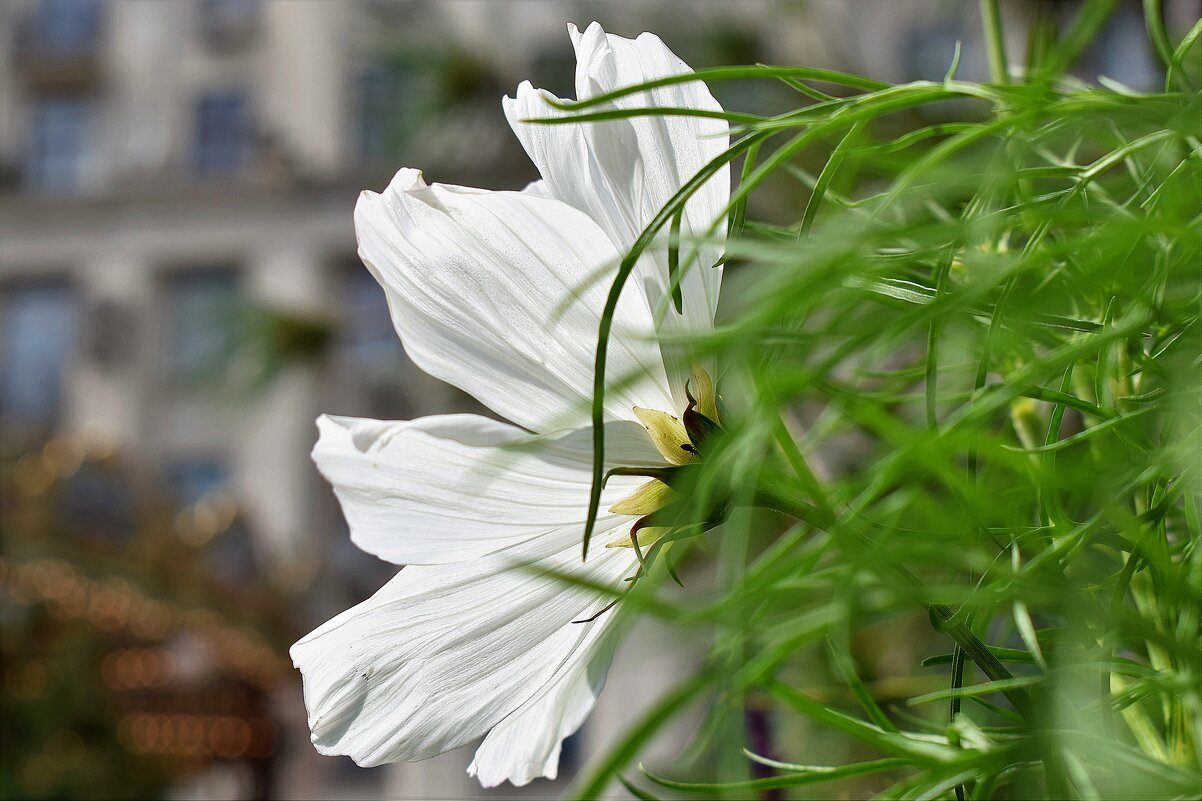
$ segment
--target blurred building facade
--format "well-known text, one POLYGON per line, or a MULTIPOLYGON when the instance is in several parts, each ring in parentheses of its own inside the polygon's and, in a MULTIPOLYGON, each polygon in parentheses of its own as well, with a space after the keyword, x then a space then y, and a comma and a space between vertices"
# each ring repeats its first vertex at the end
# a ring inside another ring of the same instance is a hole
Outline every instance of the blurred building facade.
MULTIPOLYGON (((234 504, 246 540, 217 563, 291 603, 298 634, 372 593, 392 571, 351 546, 335 500, 308 460, 319 412, 403 419, 433 412, 481 410, 470 398, 427 377, 408 363, 391 325, 382 292, 356 258, 352 211, 359 190, 384 187, 400 163, 423 166, 431 180, 504 188, 520 187, 536 176, 501 115, 499 98, 523 77, 570 95, 574 62, 563 25, 591 21, 589 9, 568 3, 320 3, 201 0, 150 3, 95 0, 15 0, 1 4, 0 119, 0 426, 7 453, 48 443, 43 452, 118 453, 147 472, 188 521, 234 504)), ((388 796, 413 798, 466 797, 480 790, 465 774, 470 750, 415 765, 369 771, 316 755, 308 744, 297 675, 275 689, 279 752, 273 756, 271 792, 285 797, 388 796)), ((614 681, 636 683, 646 701, 689 665, 689 651, 647 646, 615 666, 614 681)), ((568 776, 639 707, 628 695, 612 694, 565 751, 562 774, 568 776)), ((245 796, 264 787, 262 776, 225 770, 217 763, 178 784, 179 796, 245 796)), ((517 794, 555 795, 562 783, 536 783, 517 794)), ((83 581, 81 572, 55 564, 29 566, 83 581)), ((637 34, 636 14, 616 29, 637 34)), ((197 536, 175 526, 160 536, 197 536)), ((643 636, 661 646, 670 631, 643 636)))
MULTIPOLYGON (((236 504, 249 536, 247 581, 260 581, 294 605, 300 630, 371 594, 391 572, 351 547, 334 500, 308 459, 318 412, 405 419, 427 413, 478 409, 474 402, 409 365, 392 330, 382 292, 357 260, 351 213, 359 190, 383 187, 400 164, 423 167, 429 180, 514 189, 536 176, 501 116, 499 97, 523 79, 570 96, 574 63, 563 25, 597 20, 624 36, 652 29, 695 66, 770 61, 856 69, 887 79, 941 78, 958 39, 966 42, 965 70, 983 72, 975 17, 959 2, 690 3, 688 15, 653 2, 265 2, 261 0, 8 0, 0 5, 0 309, 0 431, 9 444, 68 438, 84 448, 120 451, 155 475, 174 504, 185 510, 219 497, 236 504)), ((415 765, 370 772, 314 755, 307 743, 297 681, 277 692, 285 732, 277 767, 277 795, 329 797, 373 792, 408 798, 465 797, 480 791, 463 773, 469 757, 462 752, 415 765)), ((692 660, 686 646, 664 648, 666 632, 641 633, 614 666, 611 682, 639 686, 638 698, 610 691, 564 756, 567 775, 692 660)), ((246 794, 246 788, 201 774, 180 795, 246 794)), ((1109 68, 1139 86, 1140 60, 1126 53, 1109 68)), ((538 784, 507 796, 558 792, 563 787, 538 784)), ((1123 54, 1123 28, 1117 29, 1113 54, 1123 54)))

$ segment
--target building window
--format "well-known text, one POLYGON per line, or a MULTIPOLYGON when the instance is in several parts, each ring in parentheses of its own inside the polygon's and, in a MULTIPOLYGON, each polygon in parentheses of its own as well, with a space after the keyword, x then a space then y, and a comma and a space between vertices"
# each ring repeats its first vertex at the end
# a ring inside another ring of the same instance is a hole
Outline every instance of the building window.
POLYGON ((75 347, 79 312, 73 290, 67 282, 44 282, 17 286, 7 289, 0 298, 0 391, 0 417, 19 423, 49 425, 56 421, 61 410, 65 373, 75 347))
POLYGON ((206 93, 197 101, 193 163, 196 173, 203 176, 227 175, 235 173, 245 166, 249 159, 251 147, 251 130, 246 92, 239 90, 206 93))
POLYGON ((227 487, 229 480, 229 471, 224 461, 217 458, 202 457, 177 459, 168 463, 164 470, 164 478, 174 501, 181 506, 189 506, 227 487))
MULTIPOLYGON (((222 519, 225 513, 217 513, 202 524, 196 516, 191 516, 191 524, 180 530, 181 535, 193 545, 204 546, 203 563, 211 575, 232 590, 245 589, 261 579, 250 533, 243 518, 233 509, 228 518, 222 519)), ((163 468, 163 477, 172 499, 181 510, 215 499, 216 494, 228 492, 231 481, 230 468, 225 460, 215 456, 189 456, 168 461, 163 468)))
POLYGON ((90 105, 86 99, 70 97, 55 97, 36 100, 31 108, 25 175, 26 183, 33 188, 49 190, 72 190, 78 188, 83 178, 87 159, 90 134, 90 105))
POLYGON ((402 119, 403 81, 399 68, 374 65, 360 71, 355 75, 353 89, 354 111, 353 139, 354 157, 361 162, 379 161, 395 153, 402 133, 402 119))
POLYGON ((244 519, 238 518, 230 526, 219 532, 208 542, 204 550, 204 561, 211 575, 229 590, 246 592, 249 588, 260 586, 264 583, 264 578, 259 569, 259 563, 252 539, 252 533, 245 524, 244 519))
POLYGON ((529 72, 529 77, 532 84, 553 94, 560 98, 571 98, 575 96, 575 83, 573 77, 576 73, 576 60, 571 50, 561 46, 557 38, 554 47, 538 50, 531 61, 529 72))
POLYGON ((81 542, 112 547, 128 545, 137 529, 136 504, 133 487, 125 475, 109 464, 99 461, 85 460, 74 472, 64 478, 60 486, 59 500, 56 505, 62 530, 81 542))
POLYGON ((344 318, 340 339, 341 350, 347 360, 359 371, 371 377, 400 372, 406 361, 404 351, 393 325, 384 290, 362 263, 355 258, 345 268, 343 284, 344 318))
POLYGON ((259 26, 262 8, 262 0, 204 0, 202 8, 202 24, 203 32, 210 44, 220 47, 234 47, 242 45, 249 41, 259 26))
POLYGON ((203 11, 206 26, 211 29, 243 29, 252 27, 258 23, 262 5, 261 0, 204 0, 203 11))
POLYGON ((567 778, 572 777, 580 768, 583 762, 582 758, 583 754, 582 741, 585 736, 582 728, 562 741, 559 765, 559 776, 567 778))
POLYGON ((223 269, 181 273, 170 277, 167 284, 168 368, 175 377, 196 378, 211 374, 220 369, 235 345, 239 292, 237 274, 234 270, 223 269))
POLYGON ((898 61, 907 80, 921 80, 940 81, 947 74, 956 52, 957 42, 962 43, 962 56, 956 73, 959 78, 967 80, 988 80, 988 68, 984 58, 982 46, 973 45, 975 20, 955 11, 949 12, 929 21, 918 21, 911 24, 897 37, 902 49, 898 54, 898 61))
POLYGON ((73 56, 91 53, 96 49, 100 29, 101 7, 100 0, 42 0, 37 12, 33 19, 32 32, 32 45, 42 54, 58 56, 73 56))
POLYGON ((382 560, 374 557, 354 544, 344 521, 338 520, 323 552, 322 561, 327 567, 330 582, 335 585, 340 596, 344 599, 355 603, 373 594, 395 575, 395 568, 382 560))
POLYGON ((1083 56, 1075 71, 1087 80, 1094 81, 1101 75, 1141 91, 1154 91, 1164 83, 1164 74, 1158 63, 1145 27, 1144 19, 1137 5, 1126 4, 1118 8, 1107 20, 1097 37, 1083 56))

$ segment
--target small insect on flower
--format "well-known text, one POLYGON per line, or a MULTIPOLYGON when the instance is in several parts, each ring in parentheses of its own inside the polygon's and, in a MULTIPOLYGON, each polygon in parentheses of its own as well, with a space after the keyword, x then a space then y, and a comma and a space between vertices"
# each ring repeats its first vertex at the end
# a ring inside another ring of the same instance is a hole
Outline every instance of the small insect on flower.
MULTIPOLYGON (((639 568, 642 550, 668 531, 655 517, 674 501, 673 476, 700 457, 704 430, 719 423, 711 375, 656 345, 656 336, 711 330, 721 282, 721 241, 700 245, 694 265, 679 277, 679 302, 661 302, 672 286, 666 252, 649 252, 640 259, 614 314, 608 373, 616 378, 605 398, 606 467, 611 468, 594 534, 600 544, 582 564, 580 548, 589 502, 593 453, 589 415, 595 346, 609 282, 595 278, 611 270, 671 195, 728 146, 727 123, 711 117, 635 116, 586 124, 538 124, 527 120, 563 115, 543 92, 524 82, 503 105, 510 124, 543 177, 523 191, 493 191, 426 183, 418 170, 401 169, 384 193, 363 192, 354 214, 361 258, 385 291, 395 326, 411 359, 427 372, 467 391, 513 425, 474 415, 434 416, 400 422, 322 416, 313 458, 335 490, 357 546, 404 568, 370 599, 340 614, 296 643, 290 653, 302 673, 312 739, 321 753, 348 755, 362 765, 428 758, 485 736, 468 771, 486 786, 556 776, 561 742, 581 725, 601 691, 609 662, 612 595, 589 587, 622 589, 639 568)), ((584 32, 569 28, 577 59, 576 94, 583 98, 691 70, 653 34, 631 39, 608 35, 595 22, 584 32)), ((680 215, 680 237, 700 236, 723 214, 730 195, 725 168, 695 192, 680 215)), ((615 108, 669 107, 721 111, 703 83, 691 80, 613 99, 615 108)))

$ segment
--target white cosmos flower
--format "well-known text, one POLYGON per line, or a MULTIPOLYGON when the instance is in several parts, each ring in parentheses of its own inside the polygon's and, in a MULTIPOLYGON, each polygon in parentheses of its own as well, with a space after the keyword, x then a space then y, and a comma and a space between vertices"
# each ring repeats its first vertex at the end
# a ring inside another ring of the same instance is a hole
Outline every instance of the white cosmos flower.
MULTIPOLYGON (((581 725, 605 682, 613 613, 596 616, 612 598, 546 575, 547 570, 621 589, 638 564, 629 543, 633 522, 662 503, 666 488, 636 477, 614 477, 607 483, 588 560, 581 562, 581 539, 589 498, 592 452, 588 413, 598 324, 610 281, 589 280, 615 264, 665 200, 728 145, 727 126, 721 120, 649 116, 587 124, 536 125, 521 120, 557 114, 540 91, 525 83, 504 104, 505 114, 544 179, 519 193, 426 184, 418 170, 402 169, 383 194, 363 193, 354 213, 361 257, 386 292, 395 326, 412 360, 428 372, 469 392, 515 426, 474 415, 431 416, 402 423, 322 416, 313 458, 337 494, 357 546, 404 568, 370 599, 340 614, 296 643, 290 653, 302 672, 312 740, 321 753, 349 755, 362 766, 430 757, 485 736, 468 771, 486 786, 556 776, 561 742, 581 725)), ((688 367, 664 358, 649 332, 711 329, 719 291, 718 244, 704 249, 682 283, 683 315, 670 308, 657 324, 652 313, 669 283, 663 250, 642 259, 617 308, 607 373, 626 380, 605 395, 606 455, 610 466, 663 467, 692 459, 681 423, 688 367)), ((584 32, 569 28, 577 59, 576 90, 580 99, 690 69, 655 36, 645 33, 633 40, 607 34, 595 22, 584 32)), ((703 84, 691 81, 616 100, 617 107, 668 106, 712 110, 720 108, 703 84)), ((723 212, 730 193, 725 169, 699 190, 686 206, 681 232, 701 234, 723 212)))

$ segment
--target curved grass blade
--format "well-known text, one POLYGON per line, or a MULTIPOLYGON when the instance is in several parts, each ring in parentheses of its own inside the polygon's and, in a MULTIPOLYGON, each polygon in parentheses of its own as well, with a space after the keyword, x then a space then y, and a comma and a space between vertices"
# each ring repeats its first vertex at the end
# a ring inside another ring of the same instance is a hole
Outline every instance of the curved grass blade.
POLYGON ((661 801, 657 797, 642 789, 627 779, 623 776, 619 774, 617 778, 624 788, 633 796, 640 801, 661 801))
MULTIPOLYGON (((1202 37, 1202 19, 1199 19, 1191 28, 1182 40, 1172 55, 1166 75, 1166 92, 1170 89, 1173 80, 1183 74, 1182 69, 1184 61, 1190 50, 1202 37)), ((1185 89, 1193 89, 1188 84, 1185 89)))
POLYGON ((623 737, 598 764, 593 767, 580 782, 566 793, 566 798, 593 799, 599 796, 612 779, 637 753, 663 725, 687 706, 709 685, 710 677, 704 669, 680 683, 665 695, 636 723, 629 728, 623 737))
POLYGON ((986 682, 981 684, 964 687, 940 690, 914 697, 907 700, 907 705, 912 706, 959 697, 966 697, 995 693, 1004 693, 1010 690, 1038 685, 1047 680, 1042 676, 1021 676, 1002 680, 986 682))
POLYGON ((709 795, 727 793, 734 791, 754 791, 799 786, 879 773, 888 770, 903 769, 911 765, 908 760, 897 758, 886 758, 836 767, 816 766, 795 766, 802 769, 792 774, 766 778, 723 783, 709 782, 686 782, 658 776, 640 765, 641 772, 650 780, 664 787, 684 792, 709 795))
POLYGON ((846 158, 847 152, 858 138, 864 127, 866 121, 858 120, 849 129, 832 152, 821 171, 803 212, 797 237, 799 241, 809 232, 818 208, 831 182, 846 158))
MULTIPOLYGON (((647 225, 623 258, 614 277, 600 320, 594 370, 594 380, 591 416, 593 431, 593 470, 588 513, 583 537, 582 560, 587 558, 589 542, 596 524, 604 473, 604 416, 605 374, 610 332, 620 295, 639 258, 661 229, 683 206, 686 200, 703 184, 721 169, 760 140, 759 134, 739 140, 709 162, 682 186, 647 225)), ((722 214, 724 220, 730 206, 722 214)))
POLYGON ((661 87, 697 81, 705 82, 768 77, 784 77, 829 83, 870 92, 889 88, 890 84, 847 73, 831 70, 803 67, 784 67, 764 65, 705 68, 682 74, 669 76, 621 88, 583 100, 549 102, 564 110, 574 110, 606 103, 619 98, 661 87))
POLYGON ((833 638, 827 638, 838 673, 847 684, 872 722, 886 732, 899 733, 898 728, 879 705, 860 678, 851 655, 843 645, 833 638))
POLYGON ((800 713, 826 726, 843 732, 889 755, 910 760, 912 764, 936 765, 955 761, 961 751, 927 736, 921 739, 896 732, 890 732, 835 710, 778 681, 771 681, 767 686, 772 693, 800 713))

